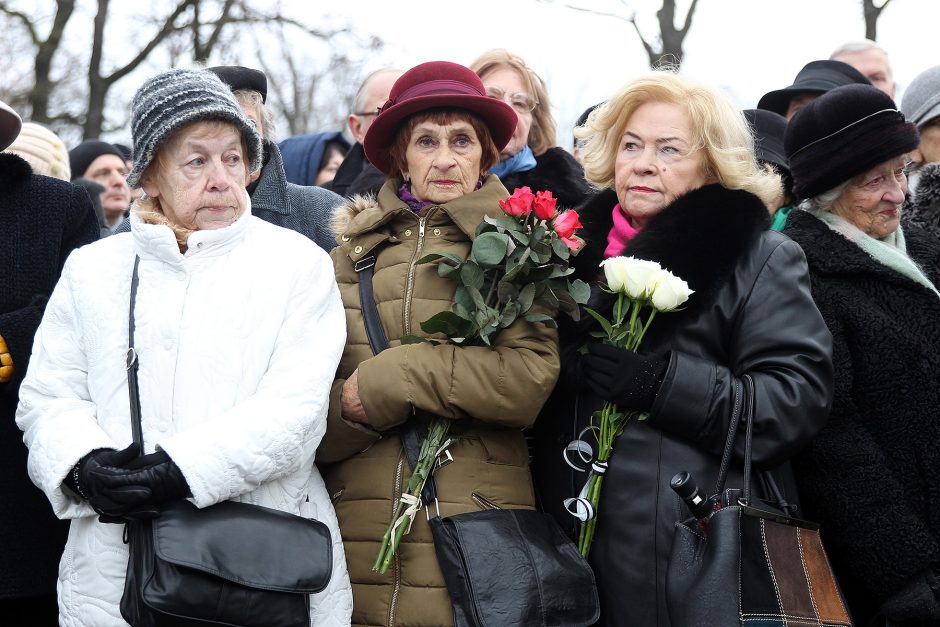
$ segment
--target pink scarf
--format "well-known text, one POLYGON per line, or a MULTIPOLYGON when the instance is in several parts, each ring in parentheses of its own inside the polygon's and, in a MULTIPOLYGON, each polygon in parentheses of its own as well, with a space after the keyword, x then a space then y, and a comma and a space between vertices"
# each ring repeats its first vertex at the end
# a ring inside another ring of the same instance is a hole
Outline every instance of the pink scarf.
POLYGON ((620 255, 623 251, 626 245, 640 230, 631 225, 625 212, 619 203, 613 208, 613 226, 607 237, 608 244, 604 254, 604 259, 620 255))

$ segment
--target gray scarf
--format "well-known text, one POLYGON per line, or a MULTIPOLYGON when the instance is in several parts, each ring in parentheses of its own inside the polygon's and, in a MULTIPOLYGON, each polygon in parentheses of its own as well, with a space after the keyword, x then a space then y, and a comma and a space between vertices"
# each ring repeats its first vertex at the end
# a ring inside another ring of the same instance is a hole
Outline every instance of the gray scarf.
POLYGON ((919 267, 907 254, 903 231, 900 225, 894 232, 881 239, 873 238, 843 218, 831 212, 817 209, 804 209, 808 213, 822 221, 832 230, 859 247, 877 262, 897 272, 930 290, 940 297, 940 293, 919 267))

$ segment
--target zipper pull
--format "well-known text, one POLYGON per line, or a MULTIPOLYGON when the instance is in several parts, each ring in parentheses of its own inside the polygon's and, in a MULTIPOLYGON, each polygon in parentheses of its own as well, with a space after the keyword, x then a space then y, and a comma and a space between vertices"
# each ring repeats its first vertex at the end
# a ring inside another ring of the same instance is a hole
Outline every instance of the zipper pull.
POLYGON ((425 222, 426 218, 425 217, 421 217, 420 219, 419 217, 419 239, 423 239, 423 238, 425 234, 425 222))

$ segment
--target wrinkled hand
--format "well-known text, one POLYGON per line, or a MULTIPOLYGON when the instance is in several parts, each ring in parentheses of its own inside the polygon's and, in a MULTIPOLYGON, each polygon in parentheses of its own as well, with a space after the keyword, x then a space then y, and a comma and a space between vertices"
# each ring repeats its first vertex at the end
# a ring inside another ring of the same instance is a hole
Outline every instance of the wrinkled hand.
POLYGON ((914 621, 934 621, 940 619, 940 600, 937 595, 940 591, 940 582, 934 569, 929 569, 908 582, 904 588, 897 592, 882 604, 880 611, 888 619, 895 622, 914 621))
POLYGON ((94 470, 95 478, 107 493, 137 496, 143 503, 158 504, 187 497, 190 493, 188 485, 180 469, 163 450, 130 460, 120 469, 107 468, 94 470))
POLYGON ((614 403, 623 408, 641 411, 650 411, 664 376, 668 362, 657 357, 633 352, 628 350, 598 343, 593 343, 588 346, 588 353, 582 356, 580 363, 581 387, 592 391, 600 397, 614 403))
POLYGON ((342 417, 349 421, 369 425, 369 420, 366 414, 359 395, 359 387, 358 382, 359 374, 357 368, 350 377, 344 383, 341 394, 341 409, 342 417))

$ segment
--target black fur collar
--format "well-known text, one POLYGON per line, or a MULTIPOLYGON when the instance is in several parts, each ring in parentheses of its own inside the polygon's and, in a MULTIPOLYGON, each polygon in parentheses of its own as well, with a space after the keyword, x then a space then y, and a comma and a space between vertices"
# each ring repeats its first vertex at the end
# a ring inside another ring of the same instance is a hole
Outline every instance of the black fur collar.
MULTIPOLYGON (((770 216, 764 204, 754 195, 746 191, 726 189, 716 183, 689 192, 679 198, 650 220, 645 229, 632 239, 621 254, 655 261, 687 282, 695 292, 688 302, 686 311, 694 311, 711 302, 717 292, 730 276, 738 260, 761 233, 769 228, 770 216)), ((617 201, 614 191, 606 190, 599 193, 579 209, 583 228, 580 234, 587 242, 585 249, 575 258, 575 276, 593 283, 604 276, 598 268, 607 244, 607 235, 612 227, 612 210, 617 201)))
POLYGON ((29 164, 24 160, 18 156, 10 153, 2 153, 0 156, 0 185, 7 186, 14 184, 21 184, 27 181, 32 175, 32 170, 29 164))

